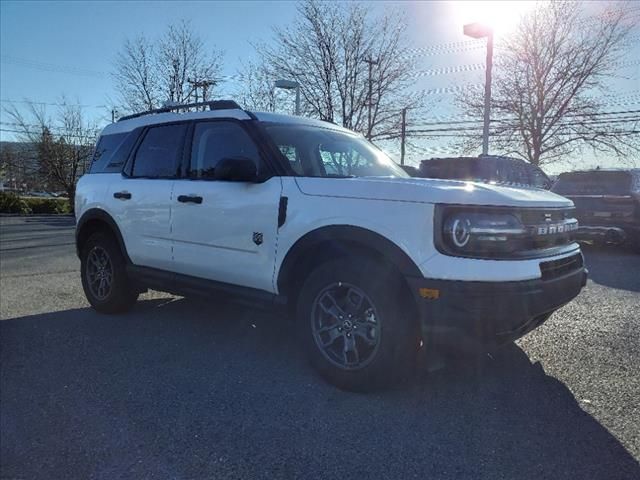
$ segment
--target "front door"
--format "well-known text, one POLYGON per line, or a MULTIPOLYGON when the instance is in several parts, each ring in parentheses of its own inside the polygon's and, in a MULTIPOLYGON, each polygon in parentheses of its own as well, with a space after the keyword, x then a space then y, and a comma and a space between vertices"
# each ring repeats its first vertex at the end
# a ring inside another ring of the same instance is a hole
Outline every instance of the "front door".
POLYGON ((174 270, 179 273, 274 292, 273 275, 278 225, 278 208, 282 187, 280 177, 273 177, 262 183, 222 181, 212 179, 217 164, 222 158, 242 156, 254 160, 258 166, 258 172, 263 167, 258 148, 240 122, 225 120, 197 122, 193 129, 189 162, 186 178, 176 180, 173 191, 172 222, 172 236, 174 243, 174 270))

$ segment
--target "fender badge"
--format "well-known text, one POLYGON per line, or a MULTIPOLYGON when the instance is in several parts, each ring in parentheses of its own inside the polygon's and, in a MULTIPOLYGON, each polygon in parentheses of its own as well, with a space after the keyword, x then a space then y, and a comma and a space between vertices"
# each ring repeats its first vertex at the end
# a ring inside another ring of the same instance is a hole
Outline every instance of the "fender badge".
POLYGON ((261 245, 263 242, 263 233, 259 232, 253 232, 253 242, 257 245, 261 245))

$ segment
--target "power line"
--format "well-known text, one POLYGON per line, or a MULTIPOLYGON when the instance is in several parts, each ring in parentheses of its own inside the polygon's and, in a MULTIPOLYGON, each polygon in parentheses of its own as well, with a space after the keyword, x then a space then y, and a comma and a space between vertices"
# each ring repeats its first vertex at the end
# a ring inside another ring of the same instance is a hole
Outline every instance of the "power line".
MULTIPOLYGON (((415 126, 432 126, 458 124, 473 124, 482 123, 483 119, 476 119, 464 120, 435 118, 437 119, 429 121, 430 120, 413 123, 411 124, 415 126)), ((621 111, 577 114, 566 114, 561 117, 584 117, 588 118, 604 116, 606 117, 614 115, 617 116, 636 114, 640 113, 640 110, 625 110, 621 111)), ((492 122, 501 122, 510 121, 507 119, 494 119, 489 120, 492 122)), ((627 119, 625 117, 621 117, 620 119, 612 118, 611 120, 627 119)), ((466 115, 462 118, 470 116, 466 115)))
MULTIPOLYGON (((42 134, 42 131, 34 131, 22 130, 10 129, 0 128, 0 132, 20 134, 34 135, 38 135, 42 134)), ((56 133, 55 135, 59 137, 81 138, 85 139, 92 136, 92 135, 67 134, 56 133)), ((97 132, 94 134, 97 135, 97 132)))
POLYGON ((0 121, 0 125, 3 125, 11 127, 16 127, 20 128, 20 132, 25 132, 34 133, 27 129, 36 129, 40 132, 45 129, 52 131, 64 132, 68 132, 70 129, 62 126, 33 124, 23 124, 12 122, 8 122, 0 121))
POLYGON ((97 108, 111 108, 106 105, 95 105, 81 104, 63 103, 49 102, 45 102, 25 100, 0 99, 0 102, 7 103, 21 103, 35 105, 53 106, 74 107, 97 108))
POLYGON ((458 65, 445 67, 434 69, 418 71, 413 73, 412 76, 417 77, 433 76, 444 75, 463 72, 485 70, 485 63, 476 63, 474 64, 458 65))
POLYGON ((0 57, 0 63, 22 66, 39 70, 52 72, 66 73, 83 76, 89 76, 103 78, 109 75, 105 72, 87 69, 79 67, 36 61, 28 59, 2 54, 0 57))
MULTIPOLYGON (((436 132, 471 132, 480 130, 483 126, 479 125, 474 127, 461 127, 439 128, 435 128, 431 129, 427 128, 416 128, 407 130, 407 135, 411 135, 436 132)), ((610 121, 606 120, 579 122, 567 122, 563 123, 561 122, 557 124, 558 127, 579 126, 599 125, 600 126, 612 125, 621 123, 640 122, 640 117, 636 117, 628 120, 614 120, 610 121)))

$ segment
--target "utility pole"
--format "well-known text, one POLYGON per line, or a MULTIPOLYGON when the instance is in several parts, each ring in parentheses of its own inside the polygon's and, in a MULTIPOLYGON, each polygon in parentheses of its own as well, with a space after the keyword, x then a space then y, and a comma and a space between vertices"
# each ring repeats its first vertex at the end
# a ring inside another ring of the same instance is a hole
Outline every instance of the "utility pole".
POLYGON ((372 90, 373 86, 372 71, 373 65, 378 65, 379 62, 370 57, 363 60, 368 64, 368 118, 367 139, 371 139, 372 121, 372 108, 373 104, 372 99, 372 90))
POLYGON ((208 91, 209 87, 215 86, 216 82, 215 80, 197 80, 187 79, 187 82, 192 85, 192 89, 195 94, 195 103, 198 103, 198 89, 201 88, 202 90, 202 101, 205 102, 207 101, 208 91))
POLYGON ((402 109, 401 133, 401 165, 404 165, 405 153, 406 131, 406 115, 407 109, 406 107, 402 109))

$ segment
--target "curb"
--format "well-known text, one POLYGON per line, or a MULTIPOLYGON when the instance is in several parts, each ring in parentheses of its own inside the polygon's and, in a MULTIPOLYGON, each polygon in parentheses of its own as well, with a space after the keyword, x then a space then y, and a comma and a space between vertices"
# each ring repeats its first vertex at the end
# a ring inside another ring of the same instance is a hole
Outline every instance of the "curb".
POLYGON ((29 214, 7 213, 0 213, 0 218, 3 217, 9 217, 7 218, 16 217, 32 218, 35 217, 70 217, 74 218, 75 216, 72 214, 29 214))

